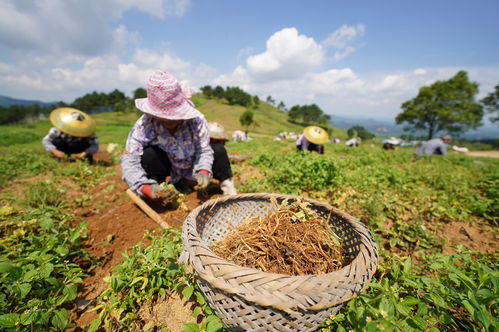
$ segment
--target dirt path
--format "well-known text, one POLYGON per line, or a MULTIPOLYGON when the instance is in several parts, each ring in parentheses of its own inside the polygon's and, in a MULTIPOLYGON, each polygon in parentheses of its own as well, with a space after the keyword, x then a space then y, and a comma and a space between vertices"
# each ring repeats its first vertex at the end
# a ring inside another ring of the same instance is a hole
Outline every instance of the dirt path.
POLYGON ((491 150, 493 151, 472 151, 465 153, 470 156, 480 157, 499 158, 499 151, 495 150, 491 150))

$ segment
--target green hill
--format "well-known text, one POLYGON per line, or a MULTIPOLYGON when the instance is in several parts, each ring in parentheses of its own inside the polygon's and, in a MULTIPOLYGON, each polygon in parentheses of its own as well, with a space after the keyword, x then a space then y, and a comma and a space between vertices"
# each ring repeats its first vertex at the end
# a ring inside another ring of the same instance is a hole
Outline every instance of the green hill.
MULTIPOLYGON (((264 102, 260 102, 258 109, 251 109, 254 113, 254 119, 258 125, 250 127, 250 135, 255 134, 271 136, 273 137, 284 131, 290 132, 301 133, 304 127, 300 125, 289 122, 287 113, 276 108, 264 102)), ((239 121, 239 118, 247 108, 239 105, 230 105, 218 99, 208 99, 197 93, 192 99, 195 104, 197 109, 203 113, 209 122, 216 121, 223 125, 229 133, 238 130, 244 130, 239 121)), ((334 128, 332 136, 344 139, 347 137, 346 130, 334 128)))

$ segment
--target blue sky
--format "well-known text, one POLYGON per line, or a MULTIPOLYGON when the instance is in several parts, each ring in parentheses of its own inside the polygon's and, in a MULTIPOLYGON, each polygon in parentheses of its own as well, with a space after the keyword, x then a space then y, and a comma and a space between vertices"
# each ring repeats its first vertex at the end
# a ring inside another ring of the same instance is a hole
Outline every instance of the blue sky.
POLYGON ((401 103, 417 95, 418 89, 435 81, 448 79, 460 70, 466 70, 471 80, 480 84, 479 98, 490 92, 499 81, 499 1, 420 0, 416 1, 288 1, 128 0, 1 0, 0 5, 0 94, 16 98, 49 101, 62 100, 69 102, 91 91, 109 92, 116 88, 129 95, 138 87, 144 87, 149 75, 156 69, 169 70, 194 89, 205 85, 238 86, 264 100, 270 94, 277 102, 283 101, 287 107, 315 103, 335 119, 334 115, 391 119, 399 113, 401 103))

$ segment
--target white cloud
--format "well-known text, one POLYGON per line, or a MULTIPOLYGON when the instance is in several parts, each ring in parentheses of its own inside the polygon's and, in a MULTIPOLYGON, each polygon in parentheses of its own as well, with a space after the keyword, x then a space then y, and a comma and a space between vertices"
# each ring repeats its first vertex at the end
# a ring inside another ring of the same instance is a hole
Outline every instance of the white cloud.
POLYGON ((321 44, 325 47, 332 47, 336 49, 336 51, 333 57, 333 61, 338 61, 344 58, 355 51, 356 49, 352 44, 360 38, 364 36, 365 31, 365 27, 363 24, 359 24, 354 26, 343 25, 338 29, 329 35, 321 44))
POLYGON ((341 49, 345 48, 353 41, 358 37, 362 37, 365 31, 365 27, 363 24, 359 24, 354 26, 343 25, 338 29, 329 35, 322 43, 326 46, 332 46, 336 48, 341 49))
POLYGON ((13 97, 24 99, 38 99, 45 101, 63 100, 69 102, 80 96, 93 91, 109 92, 117 88, 129 95, 138 87, 145 87, 148 77, 157 69, 169 70, 180 80, 186 81, 187 85, 195 87, 202 86, 215 77, 215 69, 204 64, 193 64, 179 58, 171 52, 158 52, 147 49, 138 49, 133 54, 130 62, 124 64, 118 56, 108 56, 88 58, 82 61, 49 68, 40 66, 22 67, 5 63, 0 63, 0 85, 2 89, 2 94, 13 97))
POLYGON ((96 56, 123 48, 137 40, 137 33, 128 31, 123 25, 114 29, 113 24, 119 20, 125 11, 134 8, 159 18, 174 15, 179 16, 184 14, 190 5, 190 0, 89 0, 85 1, 43 0, 22 1, 14 0, 1 0, 0 5, 0 44, 8 47, 11 52, 46 54, 70 54, 88 56, 96 56))
POLYGON ((319 68, 323 61, 324 55, 322 47, 315 42, 314 39, 298 33, 297 29, 293 27, 283 29, 273 34, 266 43, 266 52, 249 57, 246 62, 248 74, 258 80, 263 81, 270 79, 288 79, 300 76, 307 71, 319 68))

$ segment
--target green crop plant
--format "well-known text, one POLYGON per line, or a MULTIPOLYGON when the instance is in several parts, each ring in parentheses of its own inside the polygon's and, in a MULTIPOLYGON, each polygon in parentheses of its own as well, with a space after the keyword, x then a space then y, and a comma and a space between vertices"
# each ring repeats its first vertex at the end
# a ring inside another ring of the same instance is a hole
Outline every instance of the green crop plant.
POLYGON ((85 224, 81 224, 77 227, 69 227, 67 221, 74 218, 55 207, 49 207, 42 205, 34 209, 20 210, 5 204, 0 210, 0 330, 6 331, 19 331, 64 330, 70 327, 69 314, 65 306, 75 300, 78 286, 82 283, 84 275, 81 268, 72 261, 77 257, 86 256, 82 249, 81 240, 85 233, 85 224))
POLYGON ((414 265, 410 258, 403 259, 396 256, 386 257, 378 270, 384 273, 369 285, 369 291, 352 300, 341 312, 326 321, 321 331, 377 331, 381 330, 394 331, 440 331, 444 330, 461 331, 496 331, 499 326, 498 314, 499 274, 497 270, 497 257, 461 249, 455 255, 438 254, 427 256, 419 265, 414 265))
MULTIPOLYGON (((99 317, 90 324, 89 331, 95 331, 101 327, 107 330, 122 330, 137 329, 142 330, 161 329, 161 326, 156 326, 152 323, 143 322, 139 315, 140 308, 148 300, 163 299, 175 292, 179 292, 186 299, 195 299, 195 307, 193 311, 193 322, 200 314, 206 318, 200 329, 209 332, 221 330, 222 325, 220 319, 214 315, 195 282, 193 275, 185 271, 185 266, 178 264, 177 260, 182 250, 180 233, 178 229, 171 228, 154 233, 146 234, 146 238, 151 241, 151 245, 144 247, 140 244, 133 247, 130 254, 124 254, 124 261, 115 269, 113 274, 107 279, 110 287, 99 296, 99 303, 93 310, 99 312, 99 317)), ((190 323, 186 325, 186 331, 199 331, 198 324, 190 323)))

